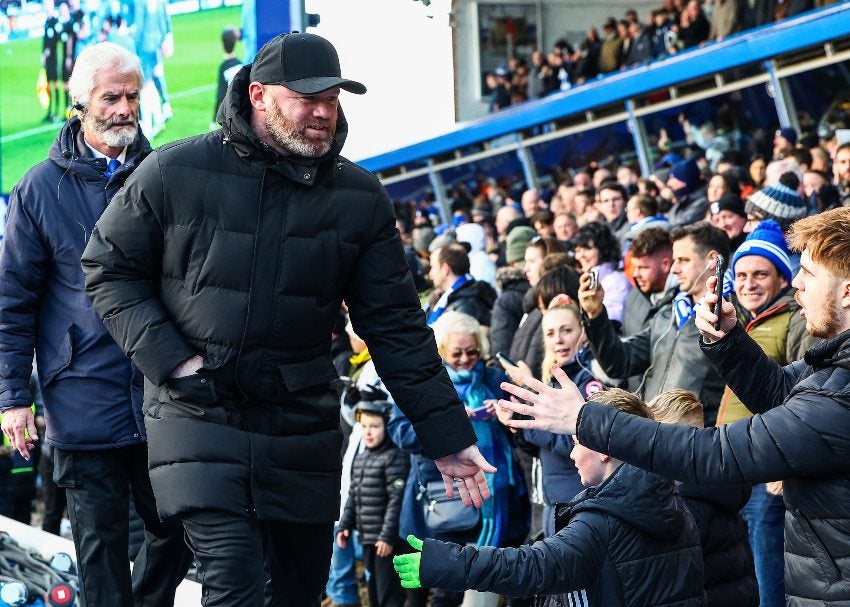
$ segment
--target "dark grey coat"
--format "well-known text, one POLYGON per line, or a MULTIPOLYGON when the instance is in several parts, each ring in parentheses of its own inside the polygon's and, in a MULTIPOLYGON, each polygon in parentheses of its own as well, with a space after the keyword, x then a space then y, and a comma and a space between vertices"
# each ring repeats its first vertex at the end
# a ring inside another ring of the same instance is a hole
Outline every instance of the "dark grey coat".
POLYGON ((704 422, 707 427, 714 425, 725 384, 699 347, 699 332, 692 318, 678 331, 673 318, 673 307, 671 303, 661 307, 648 322, 643 331, 628 338, 620 338, 604 309, 600 315, 593 319, 585 319, 584 325, 595 358, 607 375, 615 379, 625 379, 635 375, 645 375, 641 396, 647 401, 668 390, 679 388, 690 390, 698 396, 704 408, 704 422))

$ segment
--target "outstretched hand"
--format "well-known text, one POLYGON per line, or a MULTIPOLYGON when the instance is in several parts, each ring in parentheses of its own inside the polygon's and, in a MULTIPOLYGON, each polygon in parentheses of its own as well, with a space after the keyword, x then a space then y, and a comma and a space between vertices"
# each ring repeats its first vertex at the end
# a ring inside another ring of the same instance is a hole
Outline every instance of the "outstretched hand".
POLYGON ((453 481, 457 483, 462 502, 467 506, 482 507, 484 499, 489 499, 490 493, 484 473, 496 473, 496 468, 491 465, 481 454, 474 444, 456 453, 435 460, 438 469, 442 475, 448 498, 454 497, 453 481))
POLYGON ((393 557, 393 565, 400 578, 402 587, 406 589, 421 588, 420 572, 421 558, 421 551, 424 543, 419 539, 412 535, 408 535, 407 540, 410 546, 414 548, 416 552, 393 557))
POLYGON ((506 422, 509 427, 520 429, 537 429, 559 434, 575 435, 578 415, 585 401, 578 389, 562 369, 553 365, 552 376, 559 383, 560 388, 551 387, 530 376, 515 376, 511 379, 526 386, 524 387, 505 382, 501 384, 501 388, 524 402, 500 400, 499 406, 532 419, 511 419, 506 422))

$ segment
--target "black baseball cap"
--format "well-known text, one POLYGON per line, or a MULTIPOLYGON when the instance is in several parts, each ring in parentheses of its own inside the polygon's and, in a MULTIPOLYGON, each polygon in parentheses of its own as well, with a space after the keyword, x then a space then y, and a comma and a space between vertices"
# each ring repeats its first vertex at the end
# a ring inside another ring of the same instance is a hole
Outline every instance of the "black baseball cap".
POLYGON ((268 42, 259 50, 252 65, 250 75, 251 80, 265 84, 278 84, 296 92, 307 94, 313 94, 337 87, 356 94, 364 94, 367 88, 359 82, 342 78, 338 55, 333 45, 327 40, 315 34, 293 32, 279 35, 268 42))

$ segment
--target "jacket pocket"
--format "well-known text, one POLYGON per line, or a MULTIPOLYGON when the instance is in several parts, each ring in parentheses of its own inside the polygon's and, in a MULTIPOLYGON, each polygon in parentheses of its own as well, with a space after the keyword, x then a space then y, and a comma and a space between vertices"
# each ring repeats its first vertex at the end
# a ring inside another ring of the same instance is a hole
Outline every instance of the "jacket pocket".
POLYGON ((326 385, 339 378, 330 359, 323 356, 302 362, 277 365, 284 386, 291 392, 313 387, 326 385))
POLYGON ((58 375, 69 367, 73 358, 74 344, 74 330, 75 326, 72 323, 65 331, 62 337, 56 352, 53 356, 50 356, 50 365, 43 370, 43 379, 45 384, 49 384, 56 379, 58 375))
POLYGON ((77 488, 80 484, 80 477, 76 460, 78 454, 74 451, 64 451, 58 454, 58 450, 54 450, 54 459, 53 480, 59 487, 66 488, 77 488))
POLYGON ((218 399, 212 377, 209 373, 198 373, 184 377, 172 378, 166 380, 159 393, 159 401, 156 407, 151 407, 148 413, 156 419, 164 416, 173 417, 204 417, 212 421, 219 421, 219 412, 218 399))

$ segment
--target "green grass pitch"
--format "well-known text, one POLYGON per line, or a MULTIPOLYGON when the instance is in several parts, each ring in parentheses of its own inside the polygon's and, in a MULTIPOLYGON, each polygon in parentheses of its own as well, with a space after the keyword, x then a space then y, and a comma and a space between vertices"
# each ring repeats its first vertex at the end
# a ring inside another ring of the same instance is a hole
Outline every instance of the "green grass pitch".
MULTIPOLYGON (((176 53, 165 61, 166 79, 174 116, 151 144, 156 147, 165 143, 207 131, 212 120, 216 91, 217 68, 223 58, 220 37, 223 27, 230 26, 238 29, 241 24, 239 6, 216 9, 174 16, 172 20, 176 53)), ((27 170, 44 159, 61 125, 50 125, 42 122, 45 112, 36 98, 36 82, 40 63, 41 39, 12 41, 0 46, 0 165, 2 178, 0 192, 8 192, 27 170)), ((242 56, 241 43, 234 49, 238 58, 242 56)))

